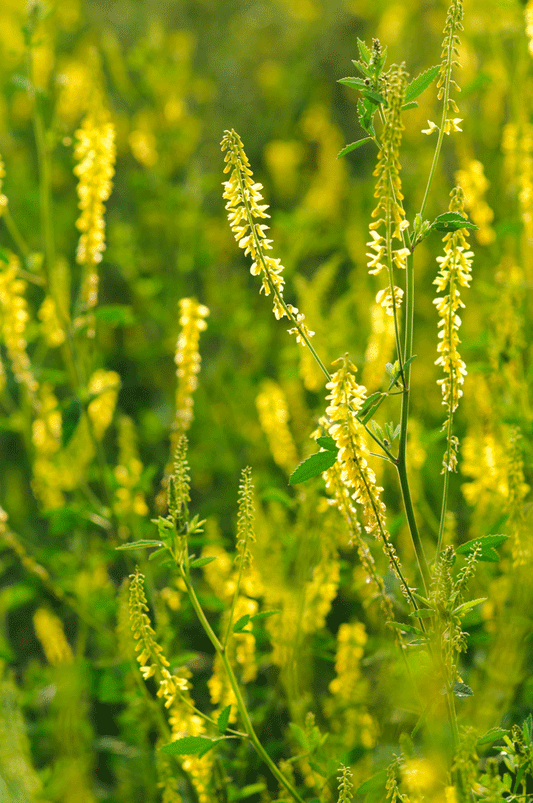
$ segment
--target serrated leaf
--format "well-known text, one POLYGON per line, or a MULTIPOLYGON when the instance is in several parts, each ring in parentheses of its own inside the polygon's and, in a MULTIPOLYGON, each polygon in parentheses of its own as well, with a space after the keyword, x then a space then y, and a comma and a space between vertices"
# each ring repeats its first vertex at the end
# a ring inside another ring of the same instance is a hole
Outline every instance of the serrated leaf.
POLYGON ((358 412, 359 415, 363 413, 379 399, 380 399, 383 394, 378 391, 373 393, 367 398, 358 412))
POLYGON ((304 731, 301 727, 294 723, 290 721, 289 727, 296 739, 300 746, 305 750, 309 750, 309 745, 307 737, 304 731))
POLYGON ((415 618, 431 618, 435 615, 435 611, 429 608, 423 608, 413 612, 409 613, 409 616, 415 618))
POLYGON ((440 65, 436 65, 421 73, 407 85, 404 98, 404 103, 408 103, 412 101, 420 95, 435 79, 440 69, 440 65))
POLYGON ((497 727, 494 727, 488 731, 482 736, 478 738, 476 743, 478 747, 486 744, 491 744, 509 733, 509 731, 505 729, 497 727))
POLYGON ((500 546, 508 537, 507 535, 494 535, 482 536, 465 543, 456 549, 456 554, 463 555, 469 555, 480 544, 482 551, 479 560, 487 562, 499 562, 499 555, 494 547, 500 546))
POLYGON ((431 225, 431 229, 448 232, 458 230, 462 228, 477 230, 479 227, 457 212, 447 212, 437 216, 431 225))
POLYGON ((160 547, 164 545, 162 543, 154 540, 141 540, 139 541, 130 543, 118 546, 114 549, 118 550, 125 551, 137 549, 144 549, 149 548, 160 547))
POLYGON ((337 159, 349 153, 363 145, 367 143, 372 141, 372 137, 367 137, 357 141, 346 146, 337 154, 337 159))
POLYGON ((478 599, 468 601, 460 605, 454 610, 454 614, 458 614, 463 615, 467 611, 477 605, 487 601, 488 598, 476 598, 478 599))
POLYGON ((381 104, 385 107, 389 107, 387 101, 385 97, 379 93, 375 92, 376 91, 366 89, 364 93, 364 97, 371 101, 373 103, 377 105, 381 104))
POLYGON ((368 779, 356 789, 356 794, 366 794, 373 791, 385 789, 385 785, 387 780, 387 770, 382 770, 382 771, 368 779))
POLYGON ((352 60, 354 65, 365 77, 369 78, 373 78, 373 72, 363 61, 359 60, 352 60))
POLYGON ((166 553, 168 554, 168 550, 166 546, 164 546, 158 549, 157 549, 149 555, 148 560, 152 561, 156 559, 160 556, 166 553))
POLYGON ((358 89, 368 89, 366 82, 365 84, 365 79, 356 77, 346 77, 336 81, 344 85, 356 87, 358 89))
POLYGON ((276 614, 280 613, 280 610, 274 610, 270 611, 267 611, 258 613, 250 617, 250 621, 254 621, 269 617, 276 614))
POLYGON ((413 101, 413 102, 406 103, 402 105, 401 109, 404 110, 406 110, 419 107, 418 106, 418 103, 413 101))
POLYGON ((363 40, 357 38, 357 44, 361 60, 368 65, 371 59, 371 52, 369 48, 363 40))
POLYGON ((228 726, 231 709, 231 704, 223 709, 220 714, 217 721, 217 726, 220 733, 224 734, 228 726))
POLYGON ((461 682, 456 682, 454 686, 453 692, 455 696, 459 698, 463 698, 473 696, 473 692, 471 688, 466 684, 461 682))
POLYGON ((331 436, 322 436, 317 439, 318 445, 327 450, 337 453, 338 448, 334 440, 331 436))
POLYGON ((300 483, 317 476, 328 469, 335 463, 337 456, 333 451, 325 450, 310 456, 299 465, 292 474, 289 480, 289 485, 294 485, 300 483))
POLYGON ((405 624, 391 621, 386 624, 404 632, 409 633, 420 636, 425 636, 424 632, 420 629, 408 624, 405 624))
POLYGON ((242 632, 243 630, 249 622, 251 618, 249 614, 245 614, 238 619, 234 624, 232 629, 234 633, 242 632))
POLYGON ((194 560, 188 565, 192 568, 196 568, 204 566, 208 564, 217 559, 217 556, 204 556, 206 557, 201 557, 194 560))
POLYGON ((203 736, 186 736, 159 748, 161 752, 172 755, 203 755, 215 745, 216 741, 203 736))

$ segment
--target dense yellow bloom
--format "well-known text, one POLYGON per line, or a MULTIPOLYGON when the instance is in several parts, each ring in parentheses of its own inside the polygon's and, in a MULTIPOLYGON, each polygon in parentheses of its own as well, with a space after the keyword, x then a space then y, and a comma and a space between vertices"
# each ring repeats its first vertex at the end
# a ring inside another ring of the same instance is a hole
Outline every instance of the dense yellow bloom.
POLYGON ((283 267, 280 260, 268 256, 266 252, 272 248, 272 241, 267 238, 265 233, 269 227, 263 223, 255 221, 271 217, 266 213, 268 206, 260 202, 264 199, 261 193, 262 185, 253 181, 253 174, 240 137, 235 131, 225 131, 221 146, 223 151, 227 151, 224 158, 226 165, 223 172, 231 174, 229 180, 223 183, 224 189, 223 198, 227 200, 225 207, 228 211, 228 218, 232 231, 239 246, 244 249, 245 255, 250 254, 253 260, 250 272, 254 275, 262 275, 262 288, 267 296, 273 293, 273 309, 277 320, 286 317, 295 325, 288 332, 296 335, 296 341, 305 344, 314 333, 309 330, 304 322, 304 315, 294 306, 285 302, 283 298, 284 280, 282 275, 283 267))
MULTIPOLYGON (((459 229, 445 235, 443 239, 445 256, 436 258, 441 268, 434 282, 439 293, 449 290, 447 295, 438 297, 434 300, 440 319, 438 323, 440 340, 438 347, 439 356, 434 364, 442 366, 446 377, 437 381, 443 392, 443 402, 451 413, 455 411, 462 393, 462 386, 467 372, 466 367, 458 352, 459 337, 457 332, 462 321, 456 311, 464 305, 460 297, 460 287, 469 287, 471 280, 471 268, 473 252, 469 250, 466 238, 467 229, 459 229)), ((450 211, 464 213, 464 195, 461 188, 457 187, 451 192, 450 211)))
POLYGON ((38 388, 38 384, 33 374, 30 361, 26 349, 25 333, 29 318, 26 300, 24 294, 28 283, 19 277, 20 265, 19 261, 14 255, 10 255, 8 264, 2 263, 0 269, 0 333, 5 344, 8 356, 11 361, 13 373, 16 381, 25 386, 31 398, 35 401, 35 395, 38 388))
POLYGON ((55 302, 51 296, 47 295, 43 301, 38 312, 38 316, 42 323, 41 330, 48 345, 53 348, 61 345, 65 340, 66 336, 59 319, 55 302))
POLYGON ((383 380, 384 371, 383 366, 390 361, 393 353, 395 341, 394 322, 381 305, 377 303, 372 305, 370 312, 371 333, 365 353, 365 363, 363 369, 363 384, 370 389, 379 387, 383 380))
POLYGON ((197 376, 200 370, 201 358, 199 352, 199 341, 200 333, 206 330, 207 326, 205 319, 209 314, 209 309, 192 298, 184 298, 179 301, 180 313, 179 323, 182 328, 176 345, 175 362, 177 366, 178 387, 176 393, 176 400, 175 437, 181 433, 185 433, 189 428, 193 419, 193 394, 199 384, 197 376))
POLYGON ((528 38, 528 49, 531 56, 533 57, 533 0, 528 0, 528 1, 524 10, 525 22, 525 26, 526 34, 528 38))
POLYGON ((476 234, 477 241, 483 245, 487 245, 495 240, 496 234, 491 226, 494 216, 492 209, 488 205, 484 197, 490 182, 485 178, 483 165, 480 161, 471 159, 464 169, 456 171, 455 180, 463 189, 465 197, 465 209, 469 211, 473 221, 478 227, 476 234))
POLYGON ((33 472, 32 489, 35 494, 43 503, 49 509, 59 508, 64 502, 64 497, 58 481, 57 470, 52 457, 61 449, 62 419, 58 401, 49 382, 40 385, 40 399, 39 412, 32 425, 32 440, 35 450, 35 458, 33 464, 33 472))
POLYGON ((355 377, 356 368, 346 355, 335 362, 341 365, 326 386, 330 392, 326 398, 329 402, 326 413, 331 422, 329 433, 335 441, 338 448, 338 461, 341 467, 341 478, 350 490, 353 499, 363 507, 363 514, 365 521, 365 530, 379 538, 385 530, 385 507, 379 496, 383 489, 377 486, 374 472, 368 463, 369 450, 365 440, 363 426, 356 420, 356 413, 362 406, 366 398, 367 392, 365 387, 357 384, 355 377))
POLYGON ((35 613, 33 619, 35 632, 41 644, 47 660, 51 665, 55 666, 72 663, 73 659, 73 654, 70 646, 65 636, 61 620, 54 614, 46 608, 38 608, 35 613))
POLYGON ((332 603, 336 597, 340 581, 340 564, 337 557, 328 555, 329 550, 324 549, 322 559, 314 568, 311 580, 306 582, 304 608, 301 625, 304 633, 312 633, 325 627, 326 618, 331 609, 332 603))
POLYGON ((104 220, 105 204, 111 193, 116 152, 115 147, 115 132, 113 124, 102 114, 98 116, 89 114, 84 119, 80 128, 76 132, 77 141, 74 153, 77 164, 74 169, 74 173, 79 179, 77 190, 81 212, 76 224, 81 233, 76 256, 77 262, 85 267, 82 289, 82 300, 85 308, 89 310, 96 306, 98 293, 98 275, 96 267, 102 259, 102 254, 105 248, 105 224, 104 220))
POLYGON ((261 427, 267 436, 274 461, 281 467, 290 472, 295 468, 298 462, 298 458, 292 435, 288 426, 289 414, 285 395, 281 387, 272 380, 266 380, 262 383, 260 392, 255 399, 261 427))
POLYGON ((136 642, 135 651, 139 653, 136 658, 140 666, 140 670, 144 679, 157 675, 159 682, 158 697, 163 697, 167 708, 173 705, 177 696, 188 689, 188 684, 186 679, 170 673, 168 669, 170 665, 163 653, 163 649, 154 638, 155 634, 147 614, 148 607, 143 585, 144 577, 137 569, 135 574, 130 576, 130 595, 129 599, 130 621, 132 633, 136 642))
POLYGON ((90 378, 88 385, 88 390, 90 394, 96 396, 88 405, 88 415, 91 420, 94 433, 97 439, 101 439, 112 420, 120 386, 120 377, 118 373, 114 371, 107 371, 104 369, 97 369, 90 378))

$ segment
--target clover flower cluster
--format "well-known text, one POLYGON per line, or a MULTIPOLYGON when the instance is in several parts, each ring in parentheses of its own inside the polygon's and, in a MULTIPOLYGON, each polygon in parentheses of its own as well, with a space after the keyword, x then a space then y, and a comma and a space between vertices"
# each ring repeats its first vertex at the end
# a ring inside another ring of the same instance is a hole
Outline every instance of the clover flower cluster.
POLYGON ((377 179, 374 196, 379 200, 371 216, 378 219, 370 224, 370 240, 367 244, 370 249, 368 266, 370 274, 376 275, 384 268, 389 271, 390 287, 380 291, 376 298, 376 303, 381 304, 390 316, 401 303, 404 291, 394 285, 392 279, 393 268, 405 269, 409 250, 405 247, 392 249, 392 239, 396 238, 403 242, 403 232, 409 225, 402 205, 403 195, 401 189, 399 151, 403 127, 401 120, 401 110, 406 84, 406 72, 403 64, 393 66, 388 77, 387 90, 388 107, 384 110, 385 118, 377 164, 373 174, 377 179))
POLYGON ((281 387, 272 380, 266 380, 261 384, 261 389, 255 400, 261 427, 268 439, 270 448, 274 461, 281 467, 291 472, 298 461, 298 456, 292 435, 288 425, 289 417, 289 412, 285 395, 281 387))
MULTIPOLYGON (((440 318, 438 323, 439 331, 438 358, 434 364, 442 366, 445 376, 437 381, 443 392, 443 402, 451 414, 455 411, 462 393, 464 378, 467 373, 465 364, 458 352, 459 337, 458 331, 462 321, 457 313, 459 308, 464 306, 460 296, 460 287, 469 287, 471 280, 471 269, 473 254, 468 248, 466 237, 467 229, 459 229, 445 235, 443 239, 445 256, 436 257, 441 269, 434 282, 439 293, 448 291, 446 295, 437 297, 434 301, 440 318)), ((449 210, 464 214, 464 193, 460 187, 452 189, 449 210)))
POLYGON ((374 470, 368 465, 367 458, 369 454, 367 445, 363 436, 361 424, 357 421, 356 414, 361 408, 366 398, 366 388, 355 381, 356 367, 346 355, 335 362, 341 364, 326 386, 330 392, 326 398, 329 402, 326 413, 331 422, 329 433, 335 441, 338 448, 338 461, 341 467, 341 481, 350 488, 353 500, 362 506, 366 532, 379 538, 385 531, 385 506, 379 497, 383 489, 377 485, 374 470))
MULTIPOLYGON (((39 387, 33 373, 29 357, 26 350, 27 343, 25 335, 29 319, 28 305, 24 294, 27 286, 27 282, 19 277, 20 267, 20 262, 14 255, 10 255, 8 264, 0 270, 0 333, 5 344, 8 356, 11 362, 13 374, 16 381, 24 386, 33 402, 37 405, 36 394, 39 387)), ((0 370, 0 386, 5 385, 5 374, 0 370)))
POLYGON ((174 360, 177 367, 178 386, 176 393, 176 405, 175 430, 179 433, 183 433, 188 430, 193 420, 193 394, 198 385, 198 374, 200 370, 201 360, 199 352, 199 343, 200 333, 206 330, 207 326, 205 319, 210 313, 209 309, 193 298, 184 298, 179 301, 181 333, 178 338, 174 360))
POLYGON ((136 642, 135 651, 139 653, 136 657, 140 667, 141 674, 145 680, 157 674, 160 678, 157 696, 165 698, 165 707, 169 708, 174 702, 178 694, 188 689, 187 679, 170 674, 168 668, 170 664, 163 653, 163 649, 154 638, 155 632, 151 626, 150 618, 147 614, 148 608, 146 597, 144 591, 144 576, 137 569, 134 575, 130 575, 130 591, 129 600, 130 622, 132 633, 136 642))
POLYGON ((310 331, 304 322, 304 315, 294 306, 285 302, 283 295, 284 288, 283 267, 279 258, 268 256, 266 252, 272 249, 272 242, 264 233, 270 228, 260 221, 270 217, 267 213, 268 205, 263 204, 262 185, 254 182, 252 172, 239 135, 233 130, 225 131, 221 146, 226 164, 223 172, 230 173, 230 180, 223 182, 224 189, 223 198, 227 200, 225 207, 228 211, 228 221, 240 248, 244 249, 245 255, 251 254, 253 261, 250 271, 253 275, 262 275, 262 289, 266 296, 273 294, 273 309, 276 319, 288 318, 294 325, 288 332, 296 335, 296 340, 304 346, 315 332, 310 331))
POLYGON ((73 171, 79 180, 77 189, 81 214, 75 224, 81 233, 76 255, 77 262, 86 267, 82 290, 82 299, 86 308, 90 309, 97 305, 98 277, 96 266, 102 259, 102 253, 105 249, 105 236, 104 205, 111 193, 116 153, 115 142, 115 132, 113 124, 102 115, 98 118, 91 114, 86 116, 75 135, 77 140, 74 155, 77 163, 73 171))

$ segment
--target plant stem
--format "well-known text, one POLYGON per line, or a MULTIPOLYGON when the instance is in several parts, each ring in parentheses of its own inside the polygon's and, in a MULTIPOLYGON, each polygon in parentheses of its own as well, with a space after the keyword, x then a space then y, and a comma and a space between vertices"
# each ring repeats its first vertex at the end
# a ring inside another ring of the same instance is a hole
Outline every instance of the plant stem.
POLYGON ((225 649, 209 624, 190 581, 188 570, 188 560, 186 556, 186 567, 180 566, 180 573, 186 585, 188 594, 194 609, 206 633, 222 661, 237 702, 239 713, 246 728, 248 737, 256 751, 267 765, 276 778, 285 788, 297 803, 305 803, 296 790, 280 771, 268 754, 256 734, 245 704, 239 685, 225 649))
POLYGON ((407 472, 406 454, 407 448, 407 432, 409 412, 411 364, 408 362, 412 356, 413 342, 414 298, 414 259, 411 252, 407 258, 406 275, 406 297, 404 359, 406 364, 404 368, 405 388, 402 396, 399 447, 398 456, 396 462, 403 501, 409 528, 420 572, 422 577, 425 593, 427 595, 430 583, 430 575, 416 521, 410 490, 407 472))

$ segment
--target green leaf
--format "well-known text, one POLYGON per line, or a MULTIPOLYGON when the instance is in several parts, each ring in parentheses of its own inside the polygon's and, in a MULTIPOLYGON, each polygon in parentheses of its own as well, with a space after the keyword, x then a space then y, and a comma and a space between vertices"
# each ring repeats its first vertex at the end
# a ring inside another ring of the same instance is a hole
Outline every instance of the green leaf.
POLYGON ((418 106, 418 103, 414 102, 410 102, 402 105, 401 109, 404 110, 406 110, 419 107, 418 106))
POLYGON ((245 614, 237 620, 234 624, 232 629, 234 633, 242 632, 246 626, 249 622, 251 618, 249 614, 245 614))
POLYGON ((300 746, 305 750, 309 750, 310 748, 307 737, 303 729, 295 723, 289 722, 289 727, 297 741, 300 746))
POLYGON ((371 90, 366 89, 364 93, 364 97, 371 101, 374 105, 383 105, 384 107, 388 107, 388 104, 386 98, 380 94, 371 90))
POLYGON ((189 563, 190 568, 196 568, 201 567, 208 564, 217 559, 217 556, 208 556, 204 557, 198 558, 189 563))
POLYGON ((234 786, 228 790, 228 799, 229 803, 233 803, 233 801, 244 799, 258 793, 260 793, 267 789, 266 784, 259 782, 258 783, 250 784, 243 787, 239 790, 235 790, 234 786))
POLYGON ((135 318, 131 307, 127 305, 116 305, 104 305, 96 308, 94 312, 95 318, 111 325, 119 326, 135 324, 135 318))
POLYGON ((487 601, 488 598, 476 598, 478 599, 468 601, 460 605, 454 610, 454 614, 458 614, 462 616, 467 611, 477 605, 487 601))
POLYGON ((477 230, 479 228, 474 224, 457 212, 448 212, 440 215, 431 223, 431 228, 440 231, 455 231, 464 228, 477 230))
POLYGON ((356 87, 358 89, 368 89, 367 85, 364 79, 355 77, 344 77, 346 78, 339 79, 338 82, 344 85, 356 87))
POLYGON ((258 613, 250 617, 250 621, 254 621, 269 617, 278 613, 280 613, 280 610, 275 610, 271 611, 267 611, 258 613))
POLYGON ((217 726, 220 733, 224 734, 228 726, 231 709, 231 704, 223 709, 218 718, 217 722, 217 726))
POLYGON ((337 159, 347 154, 365 144, 372 141, 372 137, 367 137, 357 141, 346 146, 337 154, 337 159))
MULTIPOLYGON (((363 40, 357 38, 357 44, 361 60, 367 65, 368 65, 371 59, 371 52, 369 48, 363 40)), ((355 60, 353 63, 356 64, 355 60)))
POLYGON ((318 445, 327 450, 337 453, 338 448, 334 440, 331 436, 322 436, 317 439, 318 445))
POLYGON ((499 556, 496 551, 495 547, 499 546, 509 537, 505 535, 496 534, 494 535, 482 536, 465 543, 456 549, 456 554, 461 555, 470 555, 479 544, 482 550, 479 560, 489 562, 499 562, 499 556))
POLYGON ((356 794, 360 795, 379 790, 385 790, 385 786, 387 779, 387 770, 385 769, 368 779, 360 785, 356 791, 356 794))
POLYGON ((504 736, 510 732, 504 728, 494 727, 488 731, 482 736, 478 738, 476 743, 478 747, 486 744, 491 744, 504 736))
POLYGON ((62 416, 62 447, 65 448, 70 441, 80 420, 83 408, 81 403, 78 398, 73 398, 69 403, 62 416))
POLYGON ((300 483, 317 476, 329 468, 335 463, 337 456, 334 452, 327 450, 312 455, 301 463, 299 465, 292 474, 289 480, 289 485, 294 485, 300 483))
POLYGON ((160 748, 161 752, 172 755, 203 755, 215 745, 216 741, 203 736, 187 736, 165 745, 160 748))
POLYGON ((0 261, 4 262, 5 263, 9 263, 9 259, 6 253, 3 249, 0 248, 0 261))
POLYGON ((422 608, 424 609, 419 609, 408 614, 410 617, 419 618, 431 618, 435 616, 435 610, 428 608, 422 608))
POLYGON ((361 99, 357 103, 357 110, 359 117, 359 122, 364 129, 371 137, 375 138, 376 135, 372 120, 374 114, 376 110, 374 105, 370 101, 361 99))
POLYGON ((126 551, 138 549, 142 549, 158 547, 162 547, 163 545, 161 542, 153 540, 141 540, 139 541, 130 543, 119 546, 115 548, 117 550, 126 551))
POLYGON ((148 560, 151 561, 156 559, 162 555, 164 554, 168 554, 168 550, 166 546, 164 546, 156 550, 149 555, 148 560))
POLYGON ((463 698, 473 696, 473 692, 471 688, 466 684, 461 682, 456 682, 454 686, 453 692, 455 696, 459 698, 463 698))
POLYGON ((386 624, 407 633, 410 633, 416 635, 425 637, 425 633, 420 629, 408 624, 405 624, 391 621, 386 624))
POLYGON ((403 103, 409 103, 419 96, 436 78, 440 69, 440 65, 436 65, 421 73, 407 85, 403 103))

